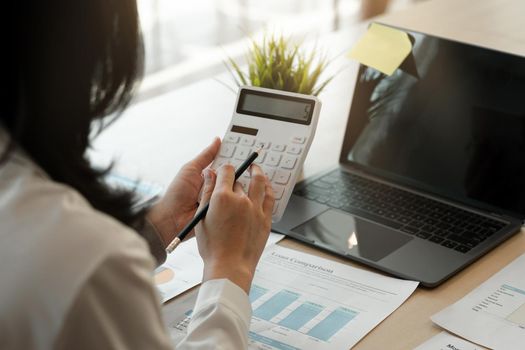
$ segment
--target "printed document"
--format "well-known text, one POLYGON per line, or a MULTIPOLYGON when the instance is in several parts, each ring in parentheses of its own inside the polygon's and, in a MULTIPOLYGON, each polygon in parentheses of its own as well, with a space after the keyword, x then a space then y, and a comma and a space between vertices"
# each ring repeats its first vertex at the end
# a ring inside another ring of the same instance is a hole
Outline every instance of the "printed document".
MULTIPOLYGON (((155 270, 154 280, 161 297, 163 303, 193 287, 201 283, 203 275, 203 262, 199 254, 196 239, 192 238, 182 243, 172 253, 167 256, 166 262, 155 270)), ((267 246, 273 245, 285 237, 283 235, 271 232, 267 242, 267 246)))
POLYGON ((417 347, 413 350, 479 350, 486 349, 482 347, 455 336, 445 331, 443 331, 417 347))
POLYGON ((466 339, 489 348, 502 349, 525 349, 525 344, 525 257, 525 253, 459 301, 443 310, 432 317, 432 321, 438 325, 466 339))
MULTIPOLYGON (((347 349, 353 346, 377 325, 395 310, 413 293, 419 283, 392 278, 275 245, 266 249, 258 266, 249 296, 253 311, 252 321, 249 334, 250 342, 250 349, 284 349, 288 350, 303 349, 347 349)), ((175 342, 183 337, 191 316, 191 310, 179 310, 171 314, 188 315, 178 320, 167 320, 171 335, 175 342)))

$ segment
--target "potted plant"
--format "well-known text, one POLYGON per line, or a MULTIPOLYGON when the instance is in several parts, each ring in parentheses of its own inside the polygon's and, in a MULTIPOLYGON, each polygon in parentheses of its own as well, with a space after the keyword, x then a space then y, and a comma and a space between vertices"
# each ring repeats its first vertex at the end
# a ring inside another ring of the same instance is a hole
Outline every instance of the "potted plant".
POLYGON ((232 58, 228 58, 229 65, 228 67, 237 86, 248 85, 299 93, 317 96, 333 78, 333 76, 320 80, 322 73, 329 63, 325 56, 319 55, 314 49, 310 54, 306 54, 300 50, 299 45, 292 43, 289 39, 285 39, 282 35, 278 37, 273 35, 269 37, 265 36, 260 44, 254 41, 246 57, 249 71, 243 72, 240 67, 232 58))

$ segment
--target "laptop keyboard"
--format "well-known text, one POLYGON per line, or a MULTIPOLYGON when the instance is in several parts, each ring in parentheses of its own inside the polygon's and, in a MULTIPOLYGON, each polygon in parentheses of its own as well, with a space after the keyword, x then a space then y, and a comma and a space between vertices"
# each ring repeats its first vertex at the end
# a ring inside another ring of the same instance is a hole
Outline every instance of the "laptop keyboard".
POLYGON ((464 210, 385 184, 339 170, 334 171, 295 191, 295 194, 328 206, 363 217, 401 231, 457 251, 464 254, 504 227, 505 223, 464 210))

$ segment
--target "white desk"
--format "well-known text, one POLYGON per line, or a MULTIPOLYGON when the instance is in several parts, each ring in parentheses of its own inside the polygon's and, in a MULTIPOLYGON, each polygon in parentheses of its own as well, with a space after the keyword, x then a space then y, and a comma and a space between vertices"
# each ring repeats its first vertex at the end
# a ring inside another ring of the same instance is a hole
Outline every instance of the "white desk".
MULTIPOLYGON (((131 108, 106 134, 102 134, 96 145, 105 152, 120 155, 127 169, 148 179, 161 183, 167 183, 183 163, 207 145, 213 136, 223 135, 233 109, 235 94, 213 80, 206 80, 156 98, 131 108)), ((525 31, 523 24, 525 17, 525 0, 434 0, 419 4, 405 11, 380 18, 386 23, 430 33, 518 54, 525 55, 525 31)), ((356 349, 411 349, 439 332, 438 328, 432 325, 430 316, 460 298, 525 251, 525 233, 521 232, 436 289, 430 290, 419 288, 408 301, 375 329, 357 345, 356 349)), ((337 162, 356 74, 356 64, 341 58, 337 64, 346 64, 350 67, 341 73, 320 97, 323 103, 317 135, 305 164, 304 175, 308 176, 321 170, 334 166, 337 162)), ((319 46, 329 48, 334 55, 350 47, 366 27, 362 25, 350 30, 341 32, 320 40, 319 46)), ((284 240, 284 245, 345 263, 362 267, 349 261, 340 259, 290 240, 284 240)))

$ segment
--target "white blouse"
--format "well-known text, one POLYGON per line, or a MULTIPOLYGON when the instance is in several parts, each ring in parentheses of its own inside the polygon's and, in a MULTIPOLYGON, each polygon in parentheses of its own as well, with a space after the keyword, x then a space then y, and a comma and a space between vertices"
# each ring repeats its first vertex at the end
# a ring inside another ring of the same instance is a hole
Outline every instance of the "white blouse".
MULTIPOLYGON (((153 281, 154 260, 145 241, 135 232, 107 215, 93 209, 83 197, 70 187, 54 182, 18 149, 13 152, 7 162, 0 166, 0 349, 169 349, 174 347, 163 324, 159 300, 153 281)), ((251 309, 246 292, 228 280, 213 280, 202 284, 186 338, 176 345, 176 349, 247 349, 247 336, 251 315, 251 309)), ((0 155, 7 142, 7 135, 0 127, 0 155)))

